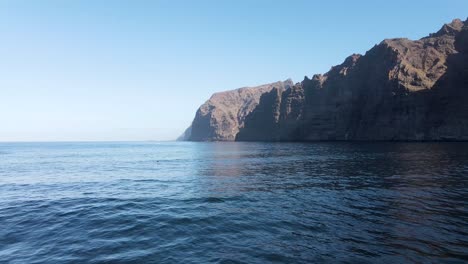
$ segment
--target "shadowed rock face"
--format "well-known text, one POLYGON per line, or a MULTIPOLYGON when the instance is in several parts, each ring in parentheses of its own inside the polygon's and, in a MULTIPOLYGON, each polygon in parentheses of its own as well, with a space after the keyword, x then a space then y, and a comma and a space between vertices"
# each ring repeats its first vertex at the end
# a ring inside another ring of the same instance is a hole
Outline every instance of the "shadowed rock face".
POLYGON ((243 141, 256 140, 299 141, 322 140, 468 140, 468 52, 468 24, 456 19, 452 23, 445 25, 438 32, 417 41, 405 39, 388 39, 375 46, 364 55, 353 55, 347 58, 343 64, 334 67, 325 75, 316 75, 311 79, 306 78, 303 82, 275 96, 281 99, 269 100, 266 95, 262 97, 258 106, 246 119, 245 125, 236 138, 243 141), (282 117, 271 122, 271 114, 264 109, 271 109, 282 117), (293 96, 294 100, 285 103, 285 99, 293 96))
POLYGON ((283 82, 281 81, 256 87, 246 87, 230 91, 216 93, 206 102, 199 108, 192 123, 190 135, 186 139, 194 141, 233 141, 239 131, 244 125, 244 121, 246 117, 258 104, 261 95, 275 89, 285 90, 294 85, 290 79, 283 82))
POLYGON ((193 124, 201 125, 194 140, 287 141, 332 140, 468 140, 468 23, 457 19, 448 24, 444 25, 438 32, 416 41, 401 38, 384 40, 363 55, 354 54, 325 74, 321 75, 314 75, 312 79, 306 78, 296 85, 257 90, 255 103, 249 104, 249 109, 241 114, 243 122, 234 122, 236 110, 248 96, 237 97, 233 100, 224 99, 215 101, 225 109, 233 108, 235 110, 217 112, 210 102, 213 98, 201 107, 193 124))
POLYGON ((246 118, 244 126, 237 135, 236 140, 241 141, 247 140, 268 141, 277 141, 290 136, 291 128, 295 128, 298 122, 303 118, 304 110, 304 91, 299 83, 298 84, 288 89, 273 89, 269 92, 265 93, 261 96, 259 105, 246 118))

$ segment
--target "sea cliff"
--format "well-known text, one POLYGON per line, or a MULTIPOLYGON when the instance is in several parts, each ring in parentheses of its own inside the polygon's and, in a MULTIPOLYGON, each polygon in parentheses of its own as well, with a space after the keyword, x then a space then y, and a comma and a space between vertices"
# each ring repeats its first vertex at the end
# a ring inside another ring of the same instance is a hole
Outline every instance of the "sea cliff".
POLYGON ((317 74, 310 78, 305 77, 302 82, 294 84, 290 80, 249 88, 244 88, 215 94, 199 108, 189 130, 182 139, 196 141, 307 141, 340 140, 403 141, 425 141, 468 140, 468 22, 455 19, 435 33, 418 40, 411 40, 403 38, 387 39, 376 45, 363 55, 353 54, 324 74, 317 74))

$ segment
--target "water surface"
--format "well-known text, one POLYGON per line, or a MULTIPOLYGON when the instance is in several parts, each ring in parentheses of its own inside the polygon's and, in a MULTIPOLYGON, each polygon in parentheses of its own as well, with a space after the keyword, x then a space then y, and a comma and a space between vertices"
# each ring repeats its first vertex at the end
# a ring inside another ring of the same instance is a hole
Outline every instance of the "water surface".
POLYGON ((264 263, 275 262, 286 263, 337 262, 360 263, 463 263, 468 261, 468 143, 375 143, 371 144, 323 143, 168 143, 149 142, 136 143, 117 142, 110 143, 0 143, 0 263, 264 263))

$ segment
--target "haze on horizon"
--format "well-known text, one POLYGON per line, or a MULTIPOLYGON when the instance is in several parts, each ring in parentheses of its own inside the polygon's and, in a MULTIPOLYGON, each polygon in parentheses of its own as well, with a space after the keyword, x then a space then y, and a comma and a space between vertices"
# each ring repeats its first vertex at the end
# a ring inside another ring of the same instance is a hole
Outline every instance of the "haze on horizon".
POLYGON ((417 39, 436 31, 444 24, 455 18, 467 19, 468 0, 437 1, 433 0, 418 4, 413 1, 361 1, 355 4, 348 1, 291 1, 272 4, 268 1, 130 1, 7 1, 0 2, 0 30, 2 37, 0 44, 0 89, 0 141, 165 140, 176 139, 190 124, 197 108, 215 92, 256 85, 292 78, 294 82, 300 82, 303 77, 325 72, 332 66, 340 63, 351 53, 363 53, 385 38, 402 37, 417 39))

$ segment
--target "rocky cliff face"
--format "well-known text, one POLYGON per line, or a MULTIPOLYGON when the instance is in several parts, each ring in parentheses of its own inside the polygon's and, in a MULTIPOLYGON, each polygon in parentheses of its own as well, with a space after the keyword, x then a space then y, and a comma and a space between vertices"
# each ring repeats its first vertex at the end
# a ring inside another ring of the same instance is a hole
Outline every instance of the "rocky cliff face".
POLYGON ((275 140, 282 141, 333 140, 468 140, 468 58, 467 23, 455 19, 452 23, 445 25, 436 33, 416 41, 405 39, 388 39, 375 46, 364 55, 353 55, 347 58, 343 64, 334 67, 325 75, 316 75, 311 79, 307 78, 301 83, 275 96, 279 99, 271 100, 269 94, 262 95, 258 107, 246 118, 245 127, 237 134, 237 140, 275 140), (271 121, 271 112, 281 117, 271 121), (264 111, 271 108, 272 112, 264 111))
POLYGON ((197 112, 192 124, 190 133, 185 132, 186 140, 197 141, 233 141, 239 131, 244 125, 244 119, 257 107, 261 95, 269 92, 273 89, 278 89, 282 91, 290 88, 293 84, 291 80, 287 80, 254 87, 245 87, 230 91, 222 92, 214 94, 211 98, 200 107, 197 112))
MULTIPOLYGON (((349 57, 340 65, 334 67, 324 75, 315 75, 310 79, 306 77, 302 82, 290 87, 286 86, 263 90, 257 104, 243 116, 244 122, 235 124, 236 129, 225 129, 218 125, 216 135, 230 135, 221 138, 228 140, 252 141, 250 140, 286 141, 335 140, 468 140, 468 23, 457 19, 441 28, 438 32, 416 41, 405 39, 388 39, 375 46, 364 55, 355 54, 349 57)), ((203 140, 219 140, 216 136, 205 131, 196 138, 203 140)))

